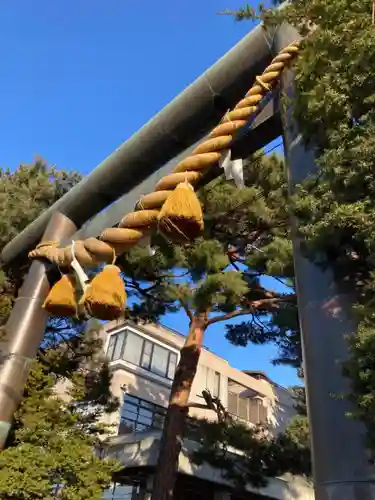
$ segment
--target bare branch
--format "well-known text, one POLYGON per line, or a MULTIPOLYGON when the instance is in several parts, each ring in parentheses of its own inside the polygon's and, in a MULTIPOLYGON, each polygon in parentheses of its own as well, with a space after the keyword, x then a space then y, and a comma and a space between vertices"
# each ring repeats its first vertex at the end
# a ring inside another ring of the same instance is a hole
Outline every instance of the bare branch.
POLYGON ((208 410, 211 409, 207 404, 202 403, 188 402, 186 405, 187 408, 196 408, 208 410))

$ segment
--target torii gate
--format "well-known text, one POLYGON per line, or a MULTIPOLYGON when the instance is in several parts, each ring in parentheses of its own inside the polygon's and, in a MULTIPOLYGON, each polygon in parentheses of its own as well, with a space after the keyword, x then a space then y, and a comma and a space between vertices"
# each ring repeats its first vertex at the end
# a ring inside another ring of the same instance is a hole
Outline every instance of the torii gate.
MULTIPOLYGON (((1 256, 5 265, 16 262, 40 241, 61 241, 62 245, 72 239, 82 239, 99 236, 104 229, 115 226, 128 211, 132 210, 141 195, 151 190, 160 178, 171 171, 202 142, 201 138, 244 94, 257 75, 268 65, 272 57, 300 37, 293 27, 284 24, 269 35, 262 26, 256 27, 237 45, 78 184, 5 247, 1 256)), ((375 470, 369 465, 363 440, 364 430, 361 424, 345 416, 350 410, 349 401, 333 398, 331 394, 344 394, 349 392, 349 381, 343 377, 339 362, 347 358, 348 352, 344 335, 355 332, 356 326, 349 314, 350 303, 348 298, 340 294, 330 271, 324 272, 301 255, 298 238, 294 234, 293 241, 298 304, 301 326, 309 418, 311 431, 314 481, 317 500, 375 500, 375 470)), ((29 361, 34 357, 45 330, 47 315, 41 306, 49 290, 46 265, 40 261, 34 261, 16 302, 6 327, 8 341, 4 348, 11 354, 5 361, 0 372, 0 446, 4 446, 14 411, 19 403, 28 372, 29 361)), ((245 157, 282 134, 287 159, 290 189, 316 170, 313 152, 305 149, 301 137, 292 118, 293 100, 282 114, 279 108, 278 96, 274 96, 252 123, 233 138, 230 146, 234 157, 245 157)), ((293 71, 289 67, 281 73, 280 88, 290 96, 294 96, 293 71)), ((210 169, 210 175, 218 175, 218 169, 210 169)))

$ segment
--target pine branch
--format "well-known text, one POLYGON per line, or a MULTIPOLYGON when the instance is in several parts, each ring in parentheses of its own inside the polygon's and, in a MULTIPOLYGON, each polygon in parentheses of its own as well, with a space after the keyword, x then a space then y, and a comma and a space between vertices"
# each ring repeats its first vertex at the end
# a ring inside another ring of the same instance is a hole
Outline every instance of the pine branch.
POLYGON ((149 298, 154 298, 150 294, 149 292, 156 288, 161 282, 162 278, 158 279, 154 284, 147 288, 142 288, 133 277, 132 277, 130 282, 126 280, 125 281, 126 286, 130 288, 132 288, 136 290, 142 295, 149 298))
POLYGON ((179 302, 181 306, 185 312, 188 317, 191 323, 193 320, 193 314, 191 310, 188 307, 183 301, 182 299, 179 299, 179 302))
POLYGON ((188 402, 186 406, 186 407, 190 409, 190 408, 194 408, 207 410, 211 409, 207 404, 201 403, 192 402, 188 402))
POLYGON ((267 298, 254 301, 247 303, 248 307, 244 309, 240 309, 209 319, 207 325, 209 326, 215 323, 224 321, 232 319, 241 316, 254 313, 257 308, 272 308, 275 304, 277 305, 281 302, 295 301, 296 295, 292 294, 287 296, 281 297, 282 296, 277 297, 267 298))

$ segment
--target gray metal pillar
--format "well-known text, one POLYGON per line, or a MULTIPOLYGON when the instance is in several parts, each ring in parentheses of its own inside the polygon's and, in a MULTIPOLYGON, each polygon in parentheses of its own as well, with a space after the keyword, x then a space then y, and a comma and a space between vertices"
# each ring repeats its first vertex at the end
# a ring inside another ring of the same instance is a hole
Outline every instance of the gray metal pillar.
MULTIPOLYGON (((325 272, 301 256, 300 243, 296 237, 294 221, 293 249, 299 312, 302 333, 304 366, 307 394, 308 412, 311 431, 313 466, 316 500, 375 500, 375 469, 369 465, 364 443, 364 429, 360 423, 349 418, 345 415, 351 408, 350 402, 331 397, 334 394, 339 395, 349 392, 349 380, 342 376, 340 363, 348 357, 348 347, 344 336, 355 332, 356 326, 350 314, 351 303, 349 298, 341 293, 334 281, 332 271, 325 272)), ((294 94, 294 72, 290 69, 283 72, 281 85, 288 98, 283 114, 284 143, 291 190, 309 174, 317 169, 312 151, 305 149, 302 140, 292 116, 292 101, 294 94)), ((299 38, 295 29, 288 25, 282 25, 274 38, 275 52, 299 38)))
MULTIPOLYGON (((5 328, 6 336, 1 345, 2 354, 7 356, 3 364, 0 368, 0 450, 4 447, 11 425, 13 415, 22 397, 23 389, 27 379, 31 362, 36 354, 45 331, 48 315, 42 306, 50 288, 46 273, 45 264, 40 261, 34 261, 31 265, 29 272, 20 291, 5 328)), ((56 213, 52 216, 41 241, 59 241, 70 236, 76 231, 76 227, 70 219, 60 213, 56 213)))

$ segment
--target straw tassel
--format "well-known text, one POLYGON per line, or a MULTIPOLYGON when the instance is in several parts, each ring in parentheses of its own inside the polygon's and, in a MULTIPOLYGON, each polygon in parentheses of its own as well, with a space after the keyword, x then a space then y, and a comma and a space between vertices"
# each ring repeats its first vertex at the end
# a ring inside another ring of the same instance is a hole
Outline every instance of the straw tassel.
POLYGON ((69 275, 62 275, 61 279, 54 284, 49 293, 43 305, 43 308, 52 315, 57 316, 66 316, 71 317, 77 315, 77 306, 75 285, 75 281, 73 277, 69 275))
POLYGON ((202 209, 193 187, 187 182, 182 182, 172 191, 161 208, 158 218, 158 224, 159 230, 172 240, 182 243, 191 241, 197 237, 202 231, 204 226, 202 209))
POLYGON ((111 320, 119 318, 123 313, 125 307, 126 295, 124 284, 120 275, 121 271, 117 266, 112 264, 106 266, 98 275, 94 277, 90 284, 86 288, 80 302, 84 307, 88 314, 100 320, 111 320))

